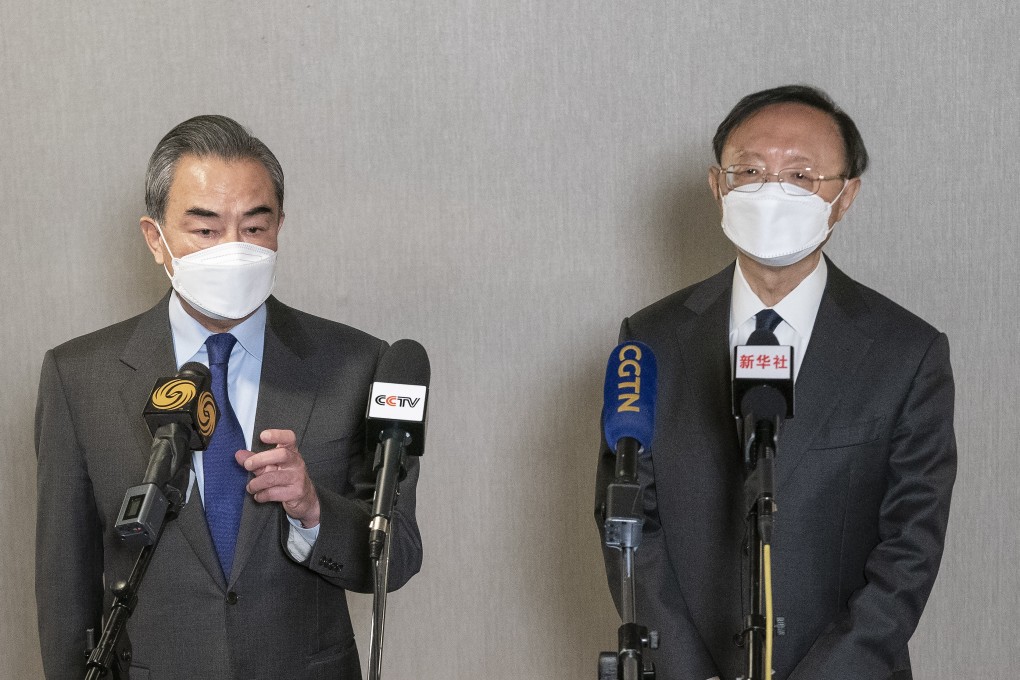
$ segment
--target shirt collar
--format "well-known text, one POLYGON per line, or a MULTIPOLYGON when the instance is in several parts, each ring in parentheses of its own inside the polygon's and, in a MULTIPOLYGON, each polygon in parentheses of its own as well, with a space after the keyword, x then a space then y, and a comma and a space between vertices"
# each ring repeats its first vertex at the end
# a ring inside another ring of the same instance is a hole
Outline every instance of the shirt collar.
MULTIPOLYGON (((807 337, 811 335, 827 279, 827 266, 823 255, 814 270, 777 304, 773 308, 800 336, 807 337)), ((751 289, 743 274, 738 260, 734 270, 731 300, 731 332, 753 317, 766 306, 751 289)))
MULTIPOLYGON (((203 326, 186 311, 176 294, 170 295, 169 310, 169 317, 173 338, 176 362, 178 367, 189 361, 198 359, 207 361, 205 340, 214 333, 203 326)), ((246 352, 260 362, 263 356, 267 312, 264 302, 251 316, 233 328, 229 332, 237 338, 237 344, 246 352)))

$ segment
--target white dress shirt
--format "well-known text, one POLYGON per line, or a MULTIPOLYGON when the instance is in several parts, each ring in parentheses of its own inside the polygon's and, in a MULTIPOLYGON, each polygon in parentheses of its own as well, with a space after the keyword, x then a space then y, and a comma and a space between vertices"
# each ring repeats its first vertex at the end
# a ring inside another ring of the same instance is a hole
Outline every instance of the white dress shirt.
MULTIPOLYGON (((827 279, 827 266, 822 256, 817 266, 797 287, 772 308, 784 319, 774 331, 780 345, 792 345, 794 352, 794 379, 796 380, 807 349, 827 279)), ((767 307, 751 289, 743 274, 738 260, 734 271, 731 297, 729 327, 730 360, 733 360, 733 350, 737 345, 745 344, 755 328, 755 315, 767 307)))

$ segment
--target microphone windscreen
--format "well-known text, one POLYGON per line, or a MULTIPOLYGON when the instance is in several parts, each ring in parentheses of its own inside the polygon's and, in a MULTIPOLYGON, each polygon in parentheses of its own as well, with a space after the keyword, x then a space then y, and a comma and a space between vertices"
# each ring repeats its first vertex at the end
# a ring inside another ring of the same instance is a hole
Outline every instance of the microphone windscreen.
POLYGON ((157 379, 143 412, 143 418, 153 436, 160 427, 174 423, 184 426, 189 432, 189 447, 193 450, 204 450, 215 428, 218 414, 211 390, 211 373, 208 367, 196 362, 187 362, 174 377, 157 379))
POLYGON ((374 381, 399 384, 428 386, 430 381, 430 365, 427 353, 423 346, 416 341, 409 339, 401 339, 392 344, 381 358, 376 370, 374 381))
POLYGON ((367 425, 367 446, 374 447, 386 433, 403 432, 410 436, 410 441, 405 450, 408 456, 422 456, 427 422, 427 395, 430 378, 430 365, 427 353, 422 345, 414 340, 402 339, 392 344, 380 359, 371 388, 366 415, 367 425))
POLYGON ((211 384, 211 371, 207 366, 198 362, 187 362, 182 366, 178 372, 178 377, 193 379, 198 384, 211 384))
POLYGON ((734 348, 733 363, 732 399, 733 415, 739 417, 752 415, 758 418, 793 418, 794 408, 794 350, 791 345, 739 345, 734 348))
POLYGON ((648 345, 633 341, 619 344, 613 351, 608 361, 605 380, 603 412, 602 416, 605 439, 610 449, 615 451, 619 440, 626 437, 637 440, 645 451, 649 451, 654 431, 654 407, 657 385, 657 367, 654 353, 648 345))

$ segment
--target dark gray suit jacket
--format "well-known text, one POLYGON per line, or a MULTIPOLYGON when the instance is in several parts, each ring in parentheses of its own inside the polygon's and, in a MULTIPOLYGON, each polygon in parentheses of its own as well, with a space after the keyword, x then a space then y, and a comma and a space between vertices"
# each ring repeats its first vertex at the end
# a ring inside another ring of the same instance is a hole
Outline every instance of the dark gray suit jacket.
MULTIPOLYGON (((344 590, 371 592, 368 527, 374 481, 372 456, 365 451, 363 422, 369 386, 386 343, 352 328, 296 311, 270 297, 255 432, 268 428, 293 429, 322 506, 320 533, 308 562, 296 563, 285 549, 289 526, 280 504, 245 500, 232 574, 225 583, 205 520, 200 496, 195 491, 178 519, 168 523, 141 588, 138 605, 126 628, 133 648, 131 680, 198 679, 328 679, 360 677, 360 668, 344 590)), ((137 550, 121 544, 112 528, 126 489, 143 479, 152 439, 140 415, 156 379, 176 373, 166 296, 152 311, 71 341, 45 354, 35 423, 38 463, 37 602, 44 669, 49 680, 84 677, 84 629, 101 629, 100 618, 110 604, 102 586, 129 575, 137 550)), ((395 513, 390 587, 398 588, 420 569, 422 549, 414 511, 418 465, 411 461, 395 513)))
MULTIPOLYGON (((785 424, 778 443, 775 530, 773 548, 774 615, 783 622, 775 638, 774 679, 879 680, 909 676, 908 643, 938 573, 957 461, 953 422, 954 390, 946 336, 888 299, 850 279, 829 262, 828 280, 796 386, 796 416, 785 424)), ((743 466, 730 402, 729 311, 733 265, 715 276, 661 300, 624 321, 620 336, 650 344, 659 362, 655 433, 650 456, 642 456, 645 521, 643 541, 636 554, 638 621, 661 632, 658 679, 706 680, 717 674, 728 680, 744 673, 744 656, 733 640, 741 630, 746 577, 741 555, 744 535, 743 466)), ((613 475, 613 454, 603 445, 597 479, 596 517, 600 515, 606 485, 613 475)), ((617 551, 604 551, 611 589, 619 606, 617 551)))

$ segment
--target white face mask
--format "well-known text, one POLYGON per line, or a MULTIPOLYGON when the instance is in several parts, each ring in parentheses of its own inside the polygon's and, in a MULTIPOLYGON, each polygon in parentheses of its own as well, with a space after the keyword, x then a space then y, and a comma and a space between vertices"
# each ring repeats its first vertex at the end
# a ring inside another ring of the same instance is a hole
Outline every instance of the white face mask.
POLYGON ((799 262, 825 241, 832 229, 828 223, 833 205, 816 195, 787 195, 777 182, 769 182, 753 193, 731 191, 722 198, 723 212, 722 227, 725 234, 741 252, 759 263, 769 266, 786 266, 799 262))
MULTIPOLYGON (((172 256, 173 275, 164 267, 175 291, 199 312, 215 320, 234 320, 244 318, 256 310, 270 295, 275 283, 276 252, 257 245, 240 242, 228 242, 197 251, 181 258, 172 256)), ((166 245, 161 228, 156 224, 161 238, 166 245)))

